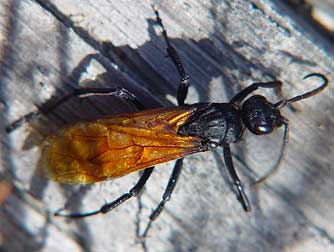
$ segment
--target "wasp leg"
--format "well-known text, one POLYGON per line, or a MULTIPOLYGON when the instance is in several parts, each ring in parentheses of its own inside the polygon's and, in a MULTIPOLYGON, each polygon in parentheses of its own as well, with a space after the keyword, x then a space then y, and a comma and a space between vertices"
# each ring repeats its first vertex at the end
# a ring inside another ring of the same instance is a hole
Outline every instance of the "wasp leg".
POLYGON ((39 115, 40 115, 40 112, 38 111, 33 111, 21 117, 13 122, 7 126, 6 127, 6 132, 9 133, 10 133, 22 125, 26 122, 30 122, 31 121, 39 115))
MULTIPOLYGON (((168 56, 170 57, 176 68, 181 78, 179 84, 177 93, 177 97, 178 105, 183 105, 187 95, 190 82, 190 77, 185 71, 181 60, 175 48, 171 44, 166 31, 163 24, 158 12, 155 8, 154 10, 157 18, 157 23, 162 27, 162 33, 166 43, 168 56)), ((183 158, 177 160, 174 167, 161 201, 154 211, 151 213, 149 222, 146 227, 142 235, 142 238, 145 238, 151 226, 153 221, 157 219, 163 210, 166 204, 170 199, 182 169, 183 165, 183 158)))
POLYGON ((185 71, 181 60, 175 48, 172 46, 168 37, 166 29, 165 29, 161 19, 157 10, 155 9, 154 8, 155 15, 156 13, 157 22, 160 26, 162 29, 162 33, 164 38, 167 45, 167 51, 168 55, 171 59, 175 66, 181 78, 180 81, 178 88, 177 95, 177 100, 179 105, 183 105, 187 95, 190 82, 190 78, 188 74, 185 71))
POLYGON ((171 195, 174 189, 182 169, 183 165, 183 159, 178 159, 175 164, 174 168, 170 177, 166 188, 163 195, 162 199, 159 204, 152 212, 149 218, 150 218, 149 222, 146 227, 142 235, 142 238, 145 238, 151 226, 152 222, 156 220, 159 216, 163 210, 167 202, 171 199, 171 195))
MULTIPOLYGON (((177 97, 178 105, 183 105, 187 95, 190 82, 190 77, 185 71, 181 60, 175 48, 171 44, 166 31, 163 24, 158 12, 155 8, 154 10, 155 14, 156 14, 157 22, 161 27, 163 36, 167 45, 167 51, 168 55, 171 59, 175 66, 181 78, 179 84, 177 93, 177 97)), ((183 158, 177 160, 175 164, 167 185, 161 200, 159 204, 152 212, 150 216, 150 219, 142 235, 142 239, 146 237, 150 229, 152 224, 159 216, 163 210, 166 204, 170 199, 182 169, 183 165, 183 158)))
POLYGON ((56 102, 50 106, 43 109, 40 107, 38 111, 34 111, 18 119, 6 127, 7 134, 13 131, 19 127, 24 123, 31 121, 41 114, 47 114, 51 112, 59 106, 67 101, 72 98, 75 97, 83 98, 91 96, 106 96, 113 95, 131 101, 137 109, 141 110, 145 107, 136 99, 135 95, 131 93, 131 92, 124 88, 83 88, 81 89, 75 89, 70 93, 64 96, 56 102))
MULTIPOLYGON (((81 89, 75 89, 74 91, 71 95, 71 97, 75 96, 80 98, 84 98, 92 96, 116 96, 125 100, 129 100, 138 110, 142 110, 146 108, 145 107, 142 103, 138 101, 135 95, 128 90, 124 88, 83 88, 81 89)), ((63 104, 64 100, 60 102, 63 104)))
POLYGON ((248 95, 259 88, 270 88, 277 89, 278 95, 280 98, 281 96, 281 89, 282 85, 283 85, 281 81, 275 80, 277 81, 273 81, 261 83, 254 83, 244 89, 236 95, 234 96, 230 102, 231 103, 233 103, 240 104, 246 97, 248 95))
POLYGON ((225 144, 223 148, 225 164, 230 175, 236 187, 238 194, 238 198, 242 205, 244 210, 247 212, 251 211, 251 207, 249 201, 245 192, 244 191, 243 186, 238 176, 234 167, 231 153, 230 149, 229 144, 225 144))
POLYGON ((115 200, 102 206, 99 210, 91 212, 85 213, 76 213, 62 214, 63 209, 57 211, 54 215, 57 216, 75 218, 81 218, 90 216, 102 213, 103 214, 104 214, 111 211, 129 199, 138 195, 141 191, 152 173, 154 169, 154 167, 150 167, 150 168, 145 169, 143 173, 135 186, 128 191, 130 192, 125 193, 119 197, 115 200))

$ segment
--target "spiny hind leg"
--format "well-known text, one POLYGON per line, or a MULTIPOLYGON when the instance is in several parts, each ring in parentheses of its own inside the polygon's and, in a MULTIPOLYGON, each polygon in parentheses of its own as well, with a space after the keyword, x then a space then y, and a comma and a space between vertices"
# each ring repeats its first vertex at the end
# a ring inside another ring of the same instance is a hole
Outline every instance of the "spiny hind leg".
POLYGON ((73 97, 84 98, 92 96, 116 96, 131 102, 138 110, 144 110, 144 105, 138 101, 135 95, 128 90, 124 88, 82 88, 80 89, 75 89, 70 93, 64 96, 57 101, 46 109, 39 108, 39 110, 35 111, 23 116, 16 120, 6 127, 7 134, 13 131, 25 123, 28 123, 34 119, 41 114, 47 114, 51 112, 58 107, 73 97))

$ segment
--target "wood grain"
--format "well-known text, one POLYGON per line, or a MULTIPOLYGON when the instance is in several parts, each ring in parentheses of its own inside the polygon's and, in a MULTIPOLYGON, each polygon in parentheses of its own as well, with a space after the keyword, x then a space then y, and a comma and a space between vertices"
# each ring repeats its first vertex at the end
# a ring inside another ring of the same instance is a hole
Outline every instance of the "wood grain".
MULTIPOLYGON (((285 109, 282 113, 291 121, 290 140, 287 154, 280 171, 264 185, 252 189, 251 184, 258 175, 265 173, 275 161, 281 142, 281 129, 270 136, 254 137, 250 132, 245 140, 233 147, 234 161, 240 175, 246 186, 253 208, 251 214, 246 214, 237 200, 224 167, 220 151, 193 155, 185 159, 183 173, 166 210, 154 224, 146 242, 146 250, 136 239, 136 230, 144 231, 151 209, 158 204, 174 162, 161 165, 156 170, 139 200, 133 199, 106 215, 77 220, 69 220, 53 217, 53 213, 64 206, 71 211, 92 211, 130 189, 138 178, 136 174, 99 184, 77 187, 65 186, 47 180, 34 171, 39 155, 38 144, 45 134, 64 124, 79 120, 134 108, 119 99, 101 98, 80 100, 74 98, 45 117, 36 118, 31 125, 25 124, 7 135, 4 128, 11 122, 40 108, 46 109, 63 95, 80 86, 119 86, 128 88, 149 108, 175 104, 175 98, 179 77, 174 67, 166 56, 165 47, 160 28, 155 26, 155 18, 150 1, 119 1, 3 0, 0 4, 0 126, 1 133, 0 170, 2 179, 11 183, 13 189, 0 208, 0 243, 2 251, 193 251, 334 251, 334 173, 334 105, 333 92, 334 46, 329 40, 280 1, 255 0, 251 1, 158 1, 157 6, 172 42, 178 51, 191 78, 191 86, 186 103, 202 101, 226 102, 236 93, 253 82, 278 79, 284 82, 283 96, 291 97, 311 89, 317 85, 317 79, 302 81, 303 77, 312 72, 321 72, 329 78, 331 84, 323 93, 285 109)), ((262 93, 274 100, 278 99, 276 95, 266 91, 262 93)))

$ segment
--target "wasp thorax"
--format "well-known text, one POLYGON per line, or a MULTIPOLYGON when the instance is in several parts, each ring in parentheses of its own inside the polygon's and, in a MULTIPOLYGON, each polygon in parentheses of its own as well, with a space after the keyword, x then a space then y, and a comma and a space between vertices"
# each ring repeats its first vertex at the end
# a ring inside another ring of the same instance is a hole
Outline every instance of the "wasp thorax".
POLYGON ((244 127, 241 119, 239 115, 239 110, 231 104, 207 103, 203 103, 196 112, 187 122, 180 126, 178 133, 185 136, 197 136, 203 139, 203 141, 209 145, 209 147, 214 147, 219 146, 225 143, 231 143, 235 142, 239 140, 244 131, 244 127))

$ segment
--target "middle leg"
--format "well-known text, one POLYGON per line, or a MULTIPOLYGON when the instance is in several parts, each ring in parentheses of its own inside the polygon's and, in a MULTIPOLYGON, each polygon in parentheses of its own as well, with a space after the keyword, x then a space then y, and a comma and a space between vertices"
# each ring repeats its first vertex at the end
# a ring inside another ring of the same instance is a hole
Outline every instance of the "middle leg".
POLYGON ((238 194, 238 198, 242 205, 244 210, 247 212, 251 211, 251 207, 247 196, 243 188, 243 186, 238 176, 234 167, 231 153, 230 149, 229 144, 225 144, 223 147, 224 156, 225 164, 230 175, 236 187, 238 194))
MULTIPOLYGON (((165 41, 167 45, 167 51, 168 55, 172 60, 181 78, 178 88, 177 95, 178 106, 184 105, 185 100, 188 92, 189 84, 189 75, 185 71, 181 60, 175 48, 171 44, 169 39, 167 35, 167 32, 164 27, 161 19, 157 10, 154 9, 157 18, 157 22, 161 27, 163 31, 162 31, 165 41)), ((177 160, 175 164, 162 198, 159 204, 151 213, 149 222, 146 227, 142 235, 144 239, 147 235, 150 229, 153 221, 157 219, 163 210, 166 204, 170 199, 173 191, 175 187, 183 166, 183 158, 177 160)))
POLYGON ((168 55, 171 59, 175 66, 180 76, 180 81, 177 92, 177 97, 178 105, 183 105, 187 95, 190 82, 190 77, 185 71, 181 60, 175 48, 172 46, 168 37, 166 29, 165 29, 161 19, 159 15, 159 12, 155 9, 154 8, 155 15, 156 13, 157 22, 160 26, 162 29, 162 33, 165 41, 167 45, 167 51, 168 55))

